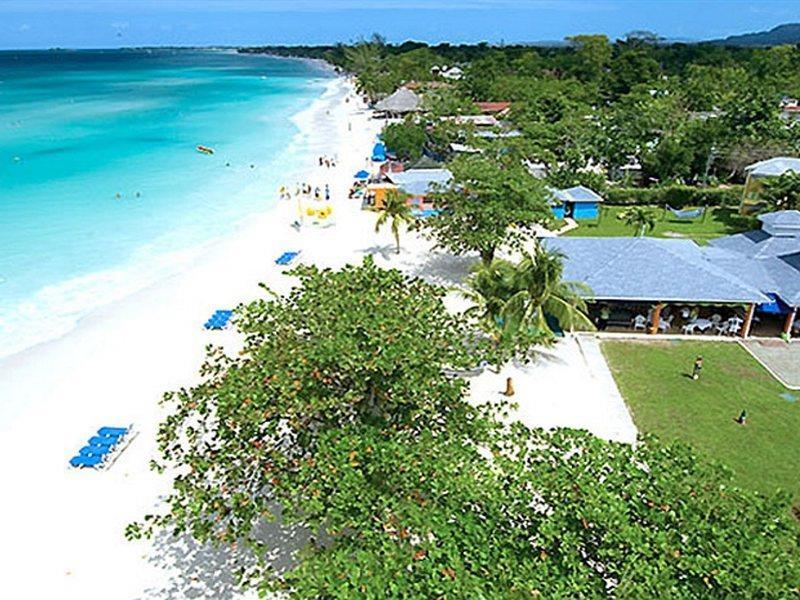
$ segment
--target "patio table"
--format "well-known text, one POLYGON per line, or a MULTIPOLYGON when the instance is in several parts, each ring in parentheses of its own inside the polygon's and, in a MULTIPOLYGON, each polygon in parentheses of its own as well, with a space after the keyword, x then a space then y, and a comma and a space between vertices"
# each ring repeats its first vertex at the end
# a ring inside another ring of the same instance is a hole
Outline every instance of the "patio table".
POLYGON ((699 318, 692 322, 692 323, 696 329, 700 330, 703 333, 710 329, 713 323, 710 319, 699 318))

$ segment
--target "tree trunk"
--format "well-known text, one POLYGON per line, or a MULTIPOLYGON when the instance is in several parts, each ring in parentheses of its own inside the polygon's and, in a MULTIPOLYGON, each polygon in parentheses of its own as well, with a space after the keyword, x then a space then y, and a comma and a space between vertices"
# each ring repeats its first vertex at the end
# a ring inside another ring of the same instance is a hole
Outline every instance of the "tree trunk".
POLYGON ((494 247, 488 249, 480 251, 480 256, 482 261, 485 266, 490 266, 494 259, 495 249, 494 247))
POLYGON ((515 392, 514 389, 513 385, 513 381, 511 377, 507 377, 506 382, 506 388, 503 394, 508 397, 513 396, 515 392))
POLYGON ((397 232, 396 234, 395 232, 396 248, 396 254, 400 254, 401 249, 399 232, 397 232))

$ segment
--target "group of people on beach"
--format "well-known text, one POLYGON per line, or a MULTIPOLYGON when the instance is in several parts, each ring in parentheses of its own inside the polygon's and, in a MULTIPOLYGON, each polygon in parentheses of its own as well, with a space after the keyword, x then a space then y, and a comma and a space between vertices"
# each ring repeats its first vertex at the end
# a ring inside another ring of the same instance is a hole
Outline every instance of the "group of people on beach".
POLYGON ((318 159, 318 163, 320 167, 331 168, 336 168, 336 162, 335 158, 331 158, 326 156, 319 156, 318 159))
POLYGON ((279 189, 279 200, 289 200, 293 197, 312 197, 318 201, 323 200, 330 201, 331 197, 331 193, 329 184, 325 182, 324 187, 316 186, 312 187, 309 183, 304 183, 300 184, 295 184, 294 193, 283 184, 279 189))

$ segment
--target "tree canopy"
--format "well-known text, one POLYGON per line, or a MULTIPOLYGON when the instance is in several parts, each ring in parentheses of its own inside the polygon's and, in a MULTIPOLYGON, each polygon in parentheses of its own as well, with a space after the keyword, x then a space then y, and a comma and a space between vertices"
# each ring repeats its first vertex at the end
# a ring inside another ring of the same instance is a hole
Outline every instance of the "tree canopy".
POLYGON ((163 512, 128 527, 131 539, 165 528, 211 544, 244 544, 258 561, 245 564, 235 574, 243 585, 265 592, 281 590, 292 597, 588 597, 612 594, 633 597, 674 597, 789 596, 800 582, 800 536, 788 513, 787 495, 764 496, 733 487, 730 472, 695 455, 688 447, 644 438, 634 447, 571 430, 543 431, 498 421, 499 412, 509 407, 491 400, 467 402, 465 381, 447 375, 447 369, 467 366, 479 358, 461 318, 447 313, 442 302, 445 291, 395 271, 378 269, 370 260, 335 272, 302 265, 292 272, 299 284, 285 297, 271 297, 239 308, 237 324, 246 338, 244 350, 234 359, 212 350, 202 371, 203 383, 165 396, 171 413, 158 432, 161 456, 154 466, 177 474, 163 512), (271 568, 267 556, 281 540, 261 540, 258 525, 279 515, 283 524, 296 524, 313 533, 290 565, 278 570, 271 568))
POLYGON ((432 194, 431 198, 441 213, 437 216, 424 220, 421 225, 439 246, 458 254, 477 252, 486 265, 491 262, 497 249, 504 246, 517 247, 534 224, 547 222, 550 218, 546 191, 541 181, 534 178, 521 166, 513 162, 505 164, 483 156, 458 157, 450 166, 454 177, 453 184, 432 194))
POLYGON ((794 45, 769 48, 737 48, 706 44, 666 44, 651 32, 632 32, 623 39, 609 40, 601 35, 575 35, 562 47, 464 45, 384 44, 381 39, 362 42, 353 47, 283 49, 279 51, 323 57, 358 76, 359 85, 373 97, 390 93, 405 81, 446 85, 426 92, 426 103, 436 115, 468 113, 471 100, 512 101, 514 110, 505 118, 523 134, 526 158, 547 163, 553 170, 577 170, 592 164, 603 167, 610 178, 622 177, 618 168, 633 161, 642 165, 645 185, 681 180, 688 183, 743 180, 742 165, 776 153, 793 154, 800 152, 800 127, 781 117, 780 98, 800 96, 800 49, 794 45), (459 81, 444 81, 433 67, 461 65, 465 76, 459 81))

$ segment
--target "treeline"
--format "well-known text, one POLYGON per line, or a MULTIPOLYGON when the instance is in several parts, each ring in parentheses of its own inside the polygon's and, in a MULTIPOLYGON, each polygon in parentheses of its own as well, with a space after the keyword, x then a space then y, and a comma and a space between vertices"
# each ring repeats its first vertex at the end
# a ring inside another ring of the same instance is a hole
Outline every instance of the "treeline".
MULTIPOLYGON (((643 187, 668 183, 711 184, 741 180, 745 165, 779 154, 796 154, 800 148, 800 126, 780 112, 782 98, 800 96, 800 50, 797 45, 768 48, 738 48, 707 44, 660 44, 652 34, 640 33, 612 42, 604 35, 581 35, 568 38, 564 46, 552 47, 427 44, 412 42, 396 45, 387 44, 378 36, 352 45, 248 48, 241 51, 323 59, 356 76, 362 92, 375 100, 412 81, 424 90, 426 85, 435 85, 439 108, 467 107, 474 101, 511 101, 512 109, 506 119, 523 134, 512 142, 503 142, 526 160, 548 164, 556 183, 578 182, 581 171, 602 169, 608 180, 621 180, 633 172, 625 166, 636 165, 643 187), (464 73, 459 79, 442 77, 441 72, 456 65, 464 73)), ((442 111, 429 106, 429 117, 437 117, 442 111)))

